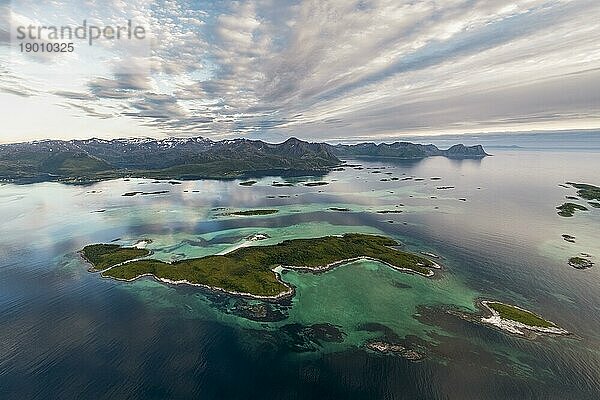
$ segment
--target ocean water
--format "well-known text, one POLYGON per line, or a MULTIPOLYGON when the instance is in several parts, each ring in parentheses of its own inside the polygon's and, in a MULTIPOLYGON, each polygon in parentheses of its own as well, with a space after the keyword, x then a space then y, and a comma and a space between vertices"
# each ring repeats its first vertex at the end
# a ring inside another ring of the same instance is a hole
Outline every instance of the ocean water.
POLYGON ((264 177, 253 187, 240 186, 238 181, 186 181, 179 185, 142 179, 117 180, 82 186, 48 183, 0 186, 0 399, 132 398, 157 399, 415 399, 596 399, 600 397, 600 211, 592 207, 569 218, 558 217, 555 208, 576 190, 558 186, 567 181, 599 184, 600 152, 494 148, 494 156, 479 160, 454 160, 438 157, 417 161, 359 159, 347 161, 354 166, 317 178, 264 177), (318 275, 289 271, 282 278, 297 288, 296 296, 286 305, 265 305, 278 317, 257 322, 239 311, 264 304, 214 294, 195 287, 166 285, 147 278, 130 283, 111 281, 89 271, 76 252, 87 244, 101 242, 132 243, 147 237, 156 257, 167 261, 225 252, 244 244, 246 236, 264 232, 271 237, 253 245, 268 245, 287 239, 321 236, 348 232, 383 234, 399 240, 407 251, 436 253, 444 267, 433 279, 402 273, 375 262, 355 262, 318 275), (458 317, 448 309, 474 313, 478 298, 496 299, 529 308, 573 333, 568 336, 525 339, 458 317), (419 362, 367 350, 364 343, 379 338, 405 343, 426 356, 419 362), (576 270, 567 265, 568 258, 583 252, 592 255, 597 264, 589 270, 576 270), (228 210, 277 208, 277 215, 234 217, 221 215, 228 210), (123 197, 124 192, 169 190, 166 194, 123 197), (303 186, 309 179, 330 182, 325 186, 303 186), (273 181, 293 181, 294 187, 273 187, 273 181), (576 236, 576 244, 563 241, 561 234, 576 236), (378 214, 379 210, 402 209, 400 214, 378 214), (322 335, 317 327, 323 327, 334 336, 322 335))

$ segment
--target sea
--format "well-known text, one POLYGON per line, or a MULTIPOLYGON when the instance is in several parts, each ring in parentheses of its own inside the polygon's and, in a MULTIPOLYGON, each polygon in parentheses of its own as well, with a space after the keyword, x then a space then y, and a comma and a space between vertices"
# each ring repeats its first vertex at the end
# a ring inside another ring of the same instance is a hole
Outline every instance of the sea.
POLYGON ((156 181, 149 179, 120 179, 80 185, 47 182, 23 185, 7 183, 0 185, 0 399, 570 399, 600 399, 600 210, 581 199, 566 200, 578 194, 566 181, 600 185, 600 146, 540 146, 526 141, 512 147, 488 142, 491 156, 480 159, 429 158, 417 160, 359 158, 346 160, 346 166, 320 176, 262 176, 251 186, 240 185, 241 180, 156 181), (269 237, 249 245, 268 245, 291 239, 337 235, 351 232, 385 235, 398 241, 403 251, 435 255, 443 268, 431 278, 396 271, 374 261, 356 261, 319 274, 285 270, 281 278, 296 288, 295 297, 280 304, 244 299, 191 286, 163 284, 147 277, 128 283, 104 278, 90 271, 77 251, 92 243, 134 244, 147 239, 154 258, 171 261, 226 252, 248 243, 248 238, 259 233, 269 237), (518 336, 480 322, 479 300, 497 300, 531 310, 570 332, 567 336, 518 336), (394 342, 417 351, 424 357, 415 361, 394 353, 380 353, 366 347, 372 341, 394 342), (568 200, 588 207, 569 218, 557 215, 556 207, 568 200), (569 266, 567 259, 583 254, 597 265, 582 271, 569 266), (276 209, 275 215, 231 216, 230 211, 276 209), (122 196, 131 191, 167 193, 122 196), (563 240, 565 234, 575 236, 574 243, 563 240), (316 181, 328 183, 321 186, 305 186, 316 181))

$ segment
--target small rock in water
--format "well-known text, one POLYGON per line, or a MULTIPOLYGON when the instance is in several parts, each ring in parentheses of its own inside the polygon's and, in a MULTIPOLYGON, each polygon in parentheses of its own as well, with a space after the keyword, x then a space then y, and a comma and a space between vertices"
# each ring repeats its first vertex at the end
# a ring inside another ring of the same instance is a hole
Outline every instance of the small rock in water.
POLYGON ((365 346, 370 350, 385 354, 398 355, 409 360, 414 361, 420 360, 424 358, 423 355, 413 350, 405 348, 405 347, 399 344, 395 344, 382 341, 371 341, 373 342, 368 342, 365 346))
POLYGON ((255 233, 257 234, 253 234, 247 237, 246 240, 253 241, 257 241, 264 240, 270 238, 270 237, 268 234, 264 233, 255 233))

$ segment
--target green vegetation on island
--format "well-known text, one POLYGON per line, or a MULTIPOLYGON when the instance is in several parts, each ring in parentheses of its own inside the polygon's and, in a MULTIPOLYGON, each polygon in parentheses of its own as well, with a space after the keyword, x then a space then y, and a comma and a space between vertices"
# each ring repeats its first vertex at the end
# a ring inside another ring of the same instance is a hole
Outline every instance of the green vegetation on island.
POLYGON ((486 302, 485 304, 490 308, 497 312, 502 319, 514 321, 523 324, 533 327, 550 328, 554 328, 557 326, 549 321, 545 320, 533 313, 514 306, 498 302, 486 302))
MULTIPOLYGON (((291 294, 291 289, 279 279, 273 268, 280 266, 318 272, 327 270, 347 260, 362 258, 370 258, 383 262, 396 269, 410 271, 428 276, 432 274, 430 267, 434 267, 434 263, 426 258, 394 249, 398 243, 394 240, 383 236, 360 234, 346 234, 342 236, 328 236, 319 238, 287 240, 276 245, 244 247, 223 255, 214 255, 168 263, 152 259, 137 260, 116 266, 103 272, 102 276, 123 280, 133 280, 144 275, 152 275, 159 279, 172 282, 186 281, 187 283, 202 285, 230 292, 273 298, 291 294)), ((85 248, 92 249, 95 256, 87 259, 97 269, 105 269, 107 258, 119 248, 115 245, 92 245, 85 248), (101 262, 101 266, 96 264, 97 260, 101 262)), ((122 262, 122 257, 114 263, 122 262)))
POLYGON ((595 200, 600 201, 600 187, 595 186, 590 184, 580 183, 567 182, 567 184, 577 189, 578 189, 577 194, 582 198, 588 200, 595 200))
POLYGON ((257 183, 258 182, 254 180, 250 180, 248 181, 244 181, 239 183, 239 185, 244 186, 251 186, 257 183))
POLYGON ((266 215, 274 214, 278 212, 278 210, 272 209, 257 209, 253 210, 250 210, 236 211, 228 213, 222 214, 224 215, 245 216, 266 215))
POLYGON ((588 259, 583 257, 575 256, 576 257, 571 257, 568 262, 571 267, 578 269, 585 269, 590 268, 595 264, 590 260, 588 259))
POLYGON ((589 210, 585 207, 581 205, 574 203, 567 202, 557 207, 558 212, 558 216, 559 215, 563 217, 572 217, 577 210, 583 211, 587 211, 589 210))
POLYGON ((93 265, 93 269, 99 271, 127 261, 146 256, 150 254, 149 250, 132 247, 124 247, 114 244, 95 244, 84 247, 81 251, 81 253, 85 259, 93 265))

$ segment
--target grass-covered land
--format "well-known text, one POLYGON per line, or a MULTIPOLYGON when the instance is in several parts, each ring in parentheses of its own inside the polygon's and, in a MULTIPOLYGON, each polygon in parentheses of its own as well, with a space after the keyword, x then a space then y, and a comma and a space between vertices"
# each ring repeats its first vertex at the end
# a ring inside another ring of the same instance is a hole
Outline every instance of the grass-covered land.
POLYGON ((130 247, 124 247, 114 244, 93 244, 83 248, 81 252, 85 259, 90 262, 95 270, 102 270, 123 262, 137 258, 146 256, 150 253, 149 250, 130 247))
POLYGON ((486 302, 486 305, 498 313, 502 319, 505 319, 521 323, 532 327, 553 328, 557 326, 549 321, 547 321, 531 312, 509 305, 497 302, 486 302))
POLYGON ((577 256, 575 257, 571 257, 569 260, 569 265, 577 269, 585 269, 590 268, 593 266, 593 262, 588 259, 581 257, 577 256))
POLYGON ((600 202, 590 201, 589 200, 588 204, 595 208, 600 208, 600 202))
POLYGON ((175 281, 187 280, 189 283, 206 285, 232 292, 246 293, 251 295, 272 297, 288 292, 288 288, 277 277, 272 268, 279 266, 285 266, 319 270, 345 260, 366 257, 376 259, 400 269, 406 269, 426 275, 431 274, 432 262, 424 257, 400 251, 390 247, 397 245, 396 241, 383 236, 359 234, 347 234, 343 236, 328 236, 319 238, 287 240, 275 245, 239 248, 225 255, 215 255, 167 263, 151 259, 134 261, 104 271, 103 276, 129 281, 146 274, 151 274, 160 279, 175 281))
POLYGON ((590 184, 580 183, 566 182, 570 185, 577 189, 578 189, 577 194, 582 198, 588 200, 595 200, 600 201, 600 187, 595 186, 590 184))
POLYGON ((248 210, 238 211, 227 213, 224 215, 245 216, 266 215, 274 214, 278 212, 278 210, 272 209, 256 209, 254 210, 248 210))
POLYGON ((584 206, 574 203, 567 202, 557 207, 558 212, 558 216, 559 215, 563 217, 572 217, 577 210, 582 211, 588 211, 588 209, 584 206))

